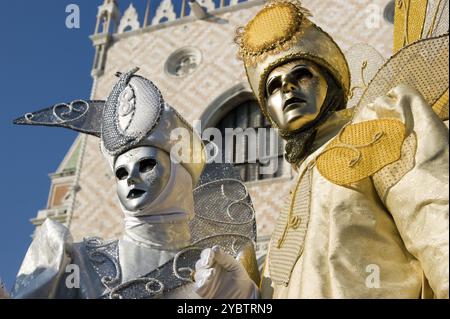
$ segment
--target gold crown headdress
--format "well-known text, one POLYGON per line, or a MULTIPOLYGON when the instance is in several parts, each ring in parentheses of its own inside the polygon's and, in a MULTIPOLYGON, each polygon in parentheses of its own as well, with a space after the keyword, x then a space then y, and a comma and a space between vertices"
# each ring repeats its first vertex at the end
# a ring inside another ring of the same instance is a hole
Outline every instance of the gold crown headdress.
POLYGON ((348 65, 343 53, 331 37, 308 19, 311 15, 308 10, 302 7, 300 2, 295 0, 277 0, 269 2, 246 26, 237 29, 235 41, 239 46, 239 54, 244 62, 248 79, 251 87, 260 104, 263 113, 270 119, 266 111, 264 92, 265 81, 269 73, 278 66, 293 60, 302 58, 310 60, 327 69, 341 86, 347 96, 350 90, 350 75, 348 65))

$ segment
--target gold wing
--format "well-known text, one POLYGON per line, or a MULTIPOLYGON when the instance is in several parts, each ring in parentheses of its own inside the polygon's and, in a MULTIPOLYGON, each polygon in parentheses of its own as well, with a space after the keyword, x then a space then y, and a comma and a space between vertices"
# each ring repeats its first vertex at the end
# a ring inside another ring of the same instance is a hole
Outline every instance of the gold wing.
MULTIPOLYGON (((394 53, 398 53, 399 51, 403 50, 413 43, 419 41, 426 39, 435 38, 447 33, 449 29, 449 0, 395 0, 394 37, 394 53)), ((440 94, 431 104, 434 111, 439 115, 442 120, 449 120, 449 99, 448 78, 447 81, 447 89, 440 93, 440 94)), ((425 60, 433 60, 433 55, 438 59, 437 54, 445 55, 445 52, 437 52, 429 51, 429 59, 420 56, 409 62, 417 65, 425 60)), ((437 68, 442 65, 426 64, 431 68, 428 73, 432 74, 441 72, 437 68)), ((425 82, 428 76, 419 74, 425 82)), ((447 67, 448 69, 448 46, 447 48, 447 67)), ((433 50, 432 45, 428 45, 429 50, 433 50)), ((419 92, 422 89, 418 88, 419 92)))

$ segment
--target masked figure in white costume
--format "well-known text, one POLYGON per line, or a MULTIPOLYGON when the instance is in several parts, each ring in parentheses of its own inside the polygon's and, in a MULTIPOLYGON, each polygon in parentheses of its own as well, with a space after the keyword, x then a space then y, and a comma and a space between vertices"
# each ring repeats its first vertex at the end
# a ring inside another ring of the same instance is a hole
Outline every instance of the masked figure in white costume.
MULTIPOLYGON (((449 298, 449 281, 448 130, 442 119, 448 119, 448 34, 438 35, 431 29, 429 37, 406 46, 381 67, 364 92, 357 106, 351 109, 345 107, 352 92, 349 69, 345 56, 331 37, 308 19, 309 13, 297 1, 282 0, 269 2, 244 28, 238 30, 237 40, 250 84, 263 113, 286 141, 286 158, 298 173, 284 210, 280 213, 270 244, 260 288, 263 298, 449 298), (434 112, 439 107, 441 118, 434 112)), ((209 283, 233 287, 233 278, 220 278, 212 273, 209 283)), ((401 1, 404 7, 410 1, 401 1)), ((440 19, 434 19, 434 28, 440 19)), ((241 281, 235 289, 244 286, 241 281)), ((213 297, 213 293, 203 295, 213 297)))
POLYGON ((218 245, 218 253, 231 254, 243 263, 257 282, 258 275, 253 246, 255 235, 254 212, 245 187, 239 180, 233 178, 232 168, 222 166, 205 172, 205 151, 203 143, 185 120, 165 102, 159 90, 151 81, 135 74, 135 69, 125 74, 118 74, 120 78, 106 101, 75 101, 70 104, 59 104, 44 110, 28 114, 14 122, 18 124, 61 126, 101 137, 101 149, 116 177, 118 197, 124 214, 125 232, 122 239, 105 241, 99 238, 88 238, 79 243, 73 243, 68 229, 59 223, 48 219, 38 230, 24 260, 11 295, 16 298, 200 298, 195 292, 196 288, 193 284, 195 263, 199 260, 202 249, 218 245), (177 147, 178 139, 171 137, 174 129, 183 130, 188 139, 182 147, 177 147), (78 266, 80 277, 78 283, 73 277, 73 265, 78 266))

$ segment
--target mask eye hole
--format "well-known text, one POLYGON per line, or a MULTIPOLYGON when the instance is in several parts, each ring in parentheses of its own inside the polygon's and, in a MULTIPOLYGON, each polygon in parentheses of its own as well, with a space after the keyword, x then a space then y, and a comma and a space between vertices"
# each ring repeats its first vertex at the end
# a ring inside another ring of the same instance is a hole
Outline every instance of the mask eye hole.
POLYGON ((268 97, 269 96, 276 92, 281 86, 281 81, 280 77, 276 77, 276 78, 271 79, 267 85, 266 89, 266 93, 268 97))
POLYGON ((139 167, 139 171, 142 173, 148 172, 152 170, 156 165, 156 161, 153 159, 147 158, 149 159, 144 159, 140 161, 139 167))
POLYGON ((300 67, 295 69, 294 70, 294 75, 296 79, 300 81, 304 80, 308 80, 314 77, 311 71, 304 67, 300 67))
POLYGON ((116 178, 120 180, 123 180, 127 178, 128 177, 128 173, 126 169, 123 167, 121 167, 117 169, 115 175, 116 173, 116 178))

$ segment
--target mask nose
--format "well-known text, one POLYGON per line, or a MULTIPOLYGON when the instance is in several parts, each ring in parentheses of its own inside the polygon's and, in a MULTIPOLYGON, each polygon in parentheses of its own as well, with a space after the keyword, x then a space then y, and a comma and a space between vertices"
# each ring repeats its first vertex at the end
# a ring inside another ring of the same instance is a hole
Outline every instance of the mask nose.
POLYGON ((283 93, 287 93, 291 92, 296 89, 296 84, 295 86, 294 81, 291 76, 287 75, 284 78, 283 76, 282 89, 283 93))
POLYGON ((139 183, 141 180, 137 169, 133 169, 130 173, 127 179, 127 182, 128 186, 134 185, 139 183))
POLYGON ((127 183, 129 187, 130 186, 137 184, 137 179, 131 177, 127 179, 127 183))

